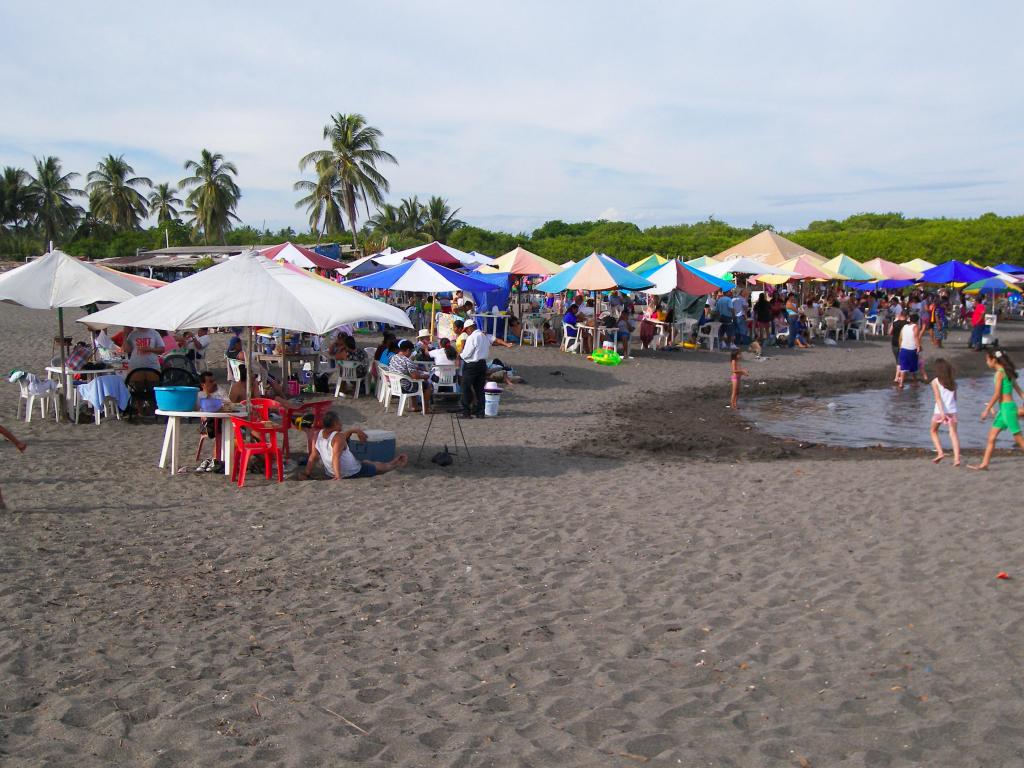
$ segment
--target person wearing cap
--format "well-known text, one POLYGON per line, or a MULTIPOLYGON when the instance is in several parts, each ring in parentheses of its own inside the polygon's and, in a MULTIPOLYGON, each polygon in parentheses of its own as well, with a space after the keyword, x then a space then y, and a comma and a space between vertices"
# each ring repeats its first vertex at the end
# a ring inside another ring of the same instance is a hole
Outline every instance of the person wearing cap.
MULTIPOLYGON (((430 399, 432 387, 429 375, 416 367, 410 359, 414 349, 414 343, 407 339, 401 341, 398 346, 398 352, 391 359, 387 367, 390 372, 403 375, 414 381, 422 381, 424 404, 425 410, 430 411, 430 399)), ((403 392, 414 392, 415 386, 412 382, 403 380, 401 384, 403 392)))
POLYGON ((463 363, 462 372, 462 386, 461 401, 464 418, 484 417, 484 391, 487 375, 487 359, 490 353, 491 341, 488 335, 476 327, 475 320, 471 317, 465 321, 464 327, 468 337, 460 354, 463 363))

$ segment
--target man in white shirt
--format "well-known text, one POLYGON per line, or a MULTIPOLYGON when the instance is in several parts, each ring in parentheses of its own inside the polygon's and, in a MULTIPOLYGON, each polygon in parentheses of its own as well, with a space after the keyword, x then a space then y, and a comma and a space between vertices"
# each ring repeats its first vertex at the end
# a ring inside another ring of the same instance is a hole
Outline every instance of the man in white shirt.
POLYGON ((460 355, 463 361, 462 372, 462 388, 461 401, 464 418, 482 418, 484 414, 484 389, 487 373, 487 360, 490 353, 491 341, 489 336, 476 327, 475 320, 471 317, 466 320, 464 328, 468 335, 460 355))

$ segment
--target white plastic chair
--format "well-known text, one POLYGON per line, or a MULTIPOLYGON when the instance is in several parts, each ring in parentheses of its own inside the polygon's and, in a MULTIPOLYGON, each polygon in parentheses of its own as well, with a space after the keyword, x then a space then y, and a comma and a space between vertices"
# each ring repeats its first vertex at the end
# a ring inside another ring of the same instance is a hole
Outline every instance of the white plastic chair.
POLYGON ((434 385, 435 391, 438 395, 446 394, 457 395, 461 392, 456 381, 457 371, 457 365, 452 365, 439 365, 434 368, 434 373, 438 378, 434 385))
POLYGON ((841 340, 841 331, 839 321, 837 317, 829 315, 824 318, 825 323, 824 338, 828 338, 830 335, 833 336, 837 343, 841 340))
POLYGON ((881 334, 882 322, 877 314, 868 318, 864 326, 864 330, 869 334, 877 336, 881 334))
POLYGON ((520 337, 520 347, 526 342, 528 337, 534 347, 543 345, 543 339, 542 320, 538 318, 529 317, 523 320, 520 337))
POLYGON ((716 321, 707 323, 700 327, 697 336, 697 346, 706 345, 708 351, 712 351, 717 345, 721 350, 721 342, 719 336, 721 323, 716 321))
POLYGON ((849 332, 855 340, 864 341, 865 321, 861 320, 856 322, 851 323, 849 327, 849 332))
POLYGON ((572 324, 565 324, 563 330, 562 346, 561 347, 562 351, 573 353, 579 353, 581 342, 579 331, 577 326, 572 324), (570 336, 568 331, 572 331, 574 335, 570 336))
POLYGON ((376 397, 381 404, 384 403, 388 393, 388 386, 386 378, 387 369, 380 364, 380 362, 375 360, 372 365, 376 376, 376 397))
POLYGON ((694 334, 694 329, 698 322, 696 318, 684 318, 681 320, 674 322, 675 334, 676 341, 689 341, 690 337, 694 334))
POLYGON ((402 374, 386 371, 384 375, 387 382, 387 396, 384 402, 385 413, 389 409, 391 398, 399 397, 397 416, 403 416, 406 402, 411 398, 419 398, 421 402, 423 415, 427 415, 422 380, 415 380, 402 374), (415 387, 409 392, 402 391, 402 381, 407 381, 415 387))
POLYGON ((55 388, 43 393, 33 394, 27 381, 23 378, 18 381, 20 392, 16 419, 24 418, 26 422, 31 422, 33 407, 38 400, 41 417, 45 419, 47 415, 47 410, 46 406, 48 402, 52 403, 55 420, 59 420, 60 388, 55 388))
POLYGON ((353 398, 358 399, 361 388, 366 388, 367 377, 365 375, 361 377, 357 375, 357 363, 354 361, 340 361, 338 369, 338 376, 334 396, 337 399, 341 393, 341 388, 343 383, 348 383, 353 384, 353 398))

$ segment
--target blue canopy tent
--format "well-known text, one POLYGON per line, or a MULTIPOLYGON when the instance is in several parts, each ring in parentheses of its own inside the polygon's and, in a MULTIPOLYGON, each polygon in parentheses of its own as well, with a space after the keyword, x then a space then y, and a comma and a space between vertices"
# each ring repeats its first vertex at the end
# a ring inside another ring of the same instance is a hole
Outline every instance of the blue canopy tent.
MULTIPOLYGON (((511 281, 513 276, 508 273, 485 274, 473 273, 473 279, 490 284, 490 289, 486 291, 472 291, 473 302, 480 312, 488 312, 490 308, 497 306, 501 311, 508 308, 511 289, 511 281)), ((493 335, 497 329, 497 319, 489 318, 482 330, 493 335)))
POLYGON ((991 268, 1004 273, 1016 275, 1017 274, 1024 274, 1024 267, 1008 263, 1002 263, 991 268))
MULTIPOLYGON (((433 297, 440 293, 448 293, 458 290, 475 294, 479 293, 486 294, 494 290, 494 284, 484 280, 478 275, 472 277, 423 259, 412 259, 376 273, 344 282, 343 285, 359 289, 386 289, 429 294, 433 297)), ((430 331, 433 336, 435 315, 433 310, 430 314, 430 331)))
POLYGON ((991 271, 973 266, 956 260, 952 260, 925 271, 922 276, 921 282, 939 284, 964 283, 969 284, 995 276, 991 271))

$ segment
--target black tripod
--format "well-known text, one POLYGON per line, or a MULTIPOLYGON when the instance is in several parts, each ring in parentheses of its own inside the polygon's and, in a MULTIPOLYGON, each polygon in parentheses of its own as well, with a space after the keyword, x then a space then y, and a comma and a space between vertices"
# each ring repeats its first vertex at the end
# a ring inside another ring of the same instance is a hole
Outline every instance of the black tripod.
MULTIPOLYGON (((469 461, 473 461, 461 424, 460 412, 452 412, 447 414, 451 419, 452 441, 453 449, 449 452, 454 456, 460 456, 459 445, 460 439, 466 457, 469 461)), ((428 422, 422 443, 415 464, 419 467, 425 447, 436 413, 430 413, 428 422)))

